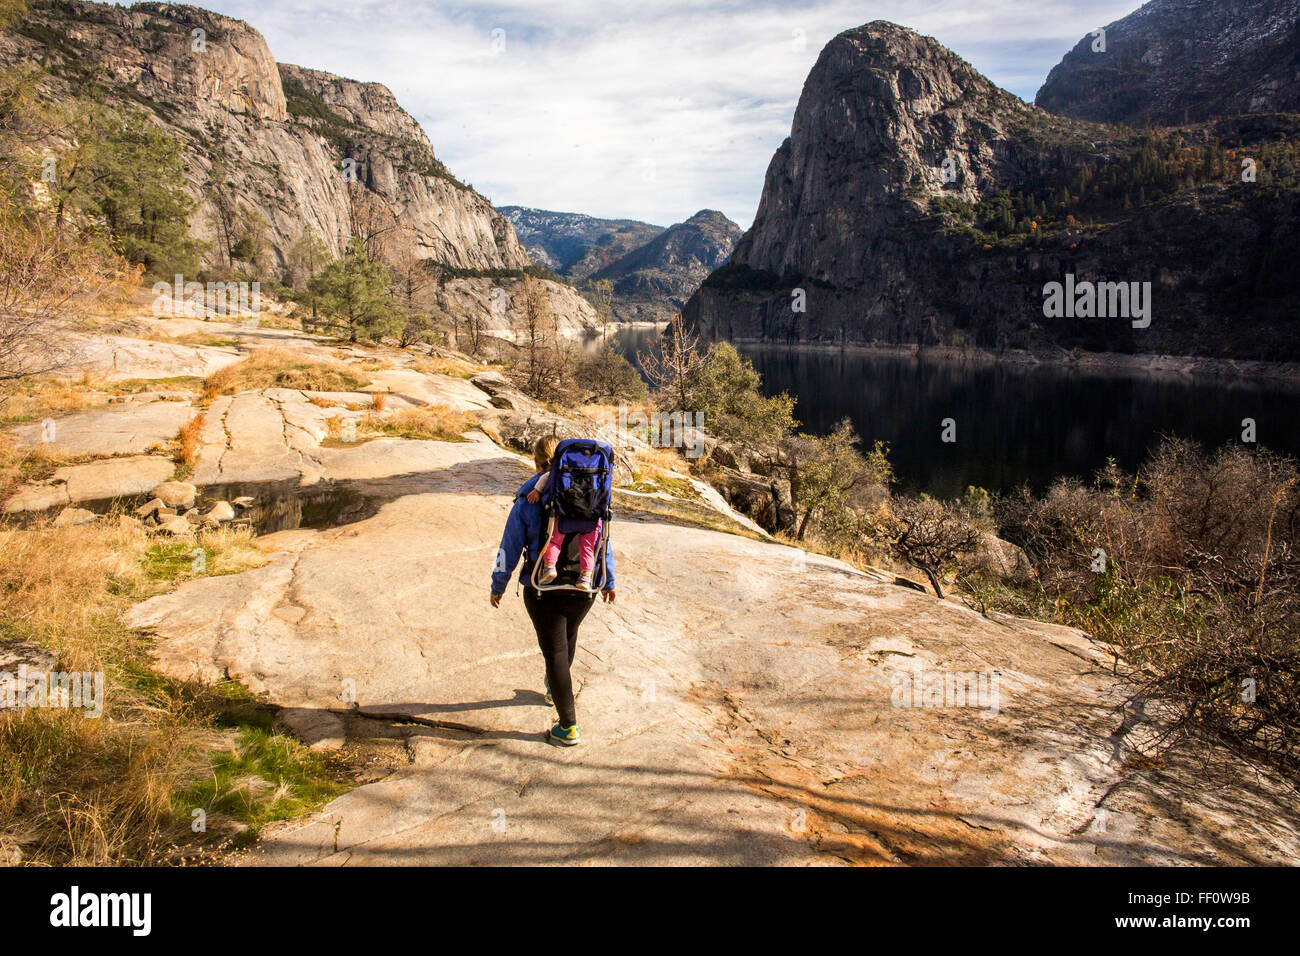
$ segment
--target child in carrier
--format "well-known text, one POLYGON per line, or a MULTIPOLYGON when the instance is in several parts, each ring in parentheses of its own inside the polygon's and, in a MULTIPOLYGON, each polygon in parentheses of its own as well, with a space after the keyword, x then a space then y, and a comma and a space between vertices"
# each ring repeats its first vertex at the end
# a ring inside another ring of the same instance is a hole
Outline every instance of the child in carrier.
MULTIPOLYGON (((600 539, 601 523, 598 519, 594 529, 579 536, 579 557, 580 573, 577 584, 580 588, 591 590, 597 549, 600 539)), ((543 567, 538 583, 544 585, 552 583, 557 577, 557 565, 564 543, 565 534, 561 531, 557 522, 555 531, 542 555, 543 567)), ((526 499, 532 504, 539 501, 549 482, 551 476, 550 471, 543 473, 526 499)))

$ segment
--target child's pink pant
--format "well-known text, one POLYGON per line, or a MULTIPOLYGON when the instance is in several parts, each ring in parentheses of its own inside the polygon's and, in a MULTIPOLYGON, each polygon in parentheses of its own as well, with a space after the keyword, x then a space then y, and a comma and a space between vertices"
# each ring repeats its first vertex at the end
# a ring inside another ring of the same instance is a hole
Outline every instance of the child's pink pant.
MULTIPOLYGON (((580 568, 582 572, 590 572, 594 570, 596 548, 599 541, 601 525, 598 520, 596 527, 593 531, 582 534, 579 538, 579 556, 580 568)), ((553 565, 557 563, 563 544, 565 535, 557 529, 543 554, 543 562, 547 565, 553 565)))

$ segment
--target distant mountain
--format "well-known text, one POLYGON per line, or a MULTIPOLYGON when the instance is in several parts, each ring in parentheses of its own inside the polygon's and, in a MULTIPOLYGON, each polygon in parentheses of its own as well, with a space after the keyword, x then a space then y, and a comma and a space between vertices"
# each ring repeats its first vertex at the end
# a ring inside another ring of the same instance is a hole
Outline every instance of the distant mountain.
POLYGON ((1039 107, 1074 118, 1134 125, 1181 125, 1245 113, 1300 111, 1300 0, 1154 0, 1104 28, 1104 50, 1098 36, 1085 36, 1051 72, 1034 100, 1039 107))
POLYGON ((804 86, 788 137, 770 161, 756 218, 725 266, 713 271, 683 309, 683 317, 707 338, 999 352, 1026 351, 1050 360, 1076 351, 1292 361, 1300 359, 1300 273, 1290 262, 1300 242, 1300 115, 1250 114, 1183 129, 1136 130, 1081 121, 1034 108, 999 88, 935 40, 879 20, 838 35, 824 47, 804 86))
POLYGON ((649 241, 591 275, 592 280, 608 279, 614 283, 614 312, 623 321, 665 321, 677 313, 704 279, 727 260, 743 232, 740 227, 720 212, 706 209, 700 211, 684 222, 673 225, 649 241))
POLYGON ((593 273, 663 232, 664 227, 627 219, 603 219, 580 213, 557 212, 520 206, 503 206, 498 209, 513 225, 516 233, 534 262, 544 265, 575 282, 581 282, 593 273))
POLYGON ((614 283, 613 312, 619 321, 665 321, 674 315, 709 273, 726 261, 742 232, 738 226, 718 211, 702 210, 687 220, 666 228, 638 221, 602 219, 579 213, 563 213, 518 206, 502 206, 499 211, 510 221, 529 255, 582 288, 591 281, 606 279, 614 283))

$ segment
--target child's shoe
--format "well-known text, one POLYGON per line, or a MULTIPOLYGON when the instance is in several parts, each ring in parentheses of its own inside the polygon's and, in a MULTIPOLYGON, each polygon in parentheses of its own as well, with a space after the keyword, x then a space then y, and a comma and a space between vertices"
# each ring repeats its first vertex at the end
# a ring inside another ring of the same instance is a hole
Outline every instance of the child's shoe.
POLYGON ((557 578, 557 569, 555 564, 544 564, 542 572, 539 578, 539 583, 544 585, 552 583, 557 578))
POLYGON ((580 738, 577 725, 574 724, 567 727, 557 722, 549 732, 549 739, 557 743, 567 746, 573 746, 580 743, 580 738))
POLYGON ((577 586, 585 590, 592 590, 593 575, 593 571, 582 571, 578 579, 577 586))

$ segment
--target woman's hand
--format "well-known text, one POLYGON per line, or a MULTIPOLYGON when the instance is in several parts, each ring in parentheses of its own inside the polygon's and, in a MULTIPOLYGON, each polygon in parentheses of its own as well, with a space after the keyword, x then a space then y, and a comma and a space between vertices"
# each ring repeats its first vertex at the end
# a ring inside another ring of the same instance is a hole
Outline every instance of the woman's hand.
POLYGON ((614 603, 616 597, 616 593, 614 589, 603 590, 602 593, 603 600, 607 603, 614 603))
POLYGON ((491 605, 495 608, 499 606, 502 596, 503 595, 492 593, 490 596, 491 605))
POLYGON ((537 503, 540 498, 540 493, 535 489, 527 493, 526 499, 531 503, 537 503))

